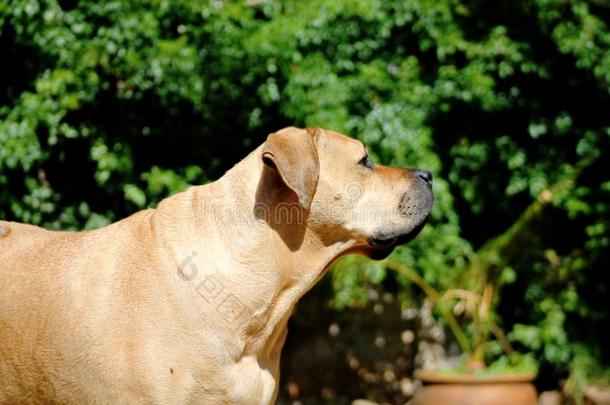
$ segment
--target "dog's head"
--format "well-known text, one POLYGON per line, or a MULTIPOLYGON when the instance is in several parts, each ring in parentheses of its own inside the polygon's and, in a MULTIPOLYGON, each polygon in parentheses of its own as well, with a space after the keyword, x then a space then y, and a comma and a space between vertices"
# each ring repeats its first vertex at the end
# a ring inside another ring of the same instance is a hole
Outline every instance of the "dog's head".
POLYGON ((369 158, 366 148, 361 142, 336 132, 319 129, 302 129, 290 127, 270 134, 262 149, 262 157, 267 169, 277 178, 279 198, 287 204, 296 204, 304 211, 306 224, 325 244, 352 241, 350 251, 363 254, 378 259, 388 256, 396 245, 408 242, 422 229, 433 205, 432 177, 429 171, 387 167, 375 164, 369 158))

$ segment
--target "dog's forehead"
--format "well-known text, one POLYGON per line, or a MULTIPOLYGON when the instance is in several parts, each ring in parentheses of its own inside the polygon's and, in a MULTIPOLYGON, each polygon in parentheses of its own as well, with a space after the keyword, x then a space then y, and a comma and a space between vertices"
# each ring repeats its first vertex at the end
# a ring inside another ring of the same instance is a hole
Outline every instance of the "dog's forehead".
POLYGON ((344 153, 351 156, 353 155, 357 156, 362 154, 365 149, 364 145, 359 141, 338 132, 330 130, 325 130, 319 140, 318 148, 325 149, 329 149, 333 154, 344 153))

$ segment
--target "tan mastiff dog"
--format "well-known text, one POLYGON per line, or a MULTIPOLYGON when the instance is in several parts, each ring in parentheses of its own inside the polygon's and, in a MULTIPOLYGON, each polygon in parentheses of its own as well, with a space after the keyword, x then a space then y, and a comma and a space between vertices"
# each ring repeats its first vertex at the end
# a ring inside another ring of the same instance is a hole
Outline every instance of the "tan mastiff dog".
POLYGON ((82 233, 53 232, 29 225, 0 221, 0 403, 71 403, 76 404, 137 403, 270 404, 277 396, 280 353, 287 334, 287 322, 297 301, 311 288, 335 259, 350 252, 377 258, 386 257, 396 245, 411 239, 422 227, 433 205, 430 172, 384 167, 372 164, 362 143, 330 130, 287 128, 269 135, 264 143, 214 183, 190 188, 161 202, 157 208, 145 210, 102 229, 82 233))

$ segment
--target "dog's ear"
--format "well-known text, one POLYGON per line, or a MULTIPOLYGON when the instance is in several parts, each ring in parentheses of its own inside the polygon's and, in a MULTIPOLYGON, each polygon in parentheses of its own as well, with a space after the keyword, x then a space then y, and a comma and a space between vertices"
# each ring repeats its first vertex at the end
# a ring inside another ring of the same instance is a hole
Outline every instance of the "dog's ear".
POLYGON ((286 186, 292 190, 298 198, 299 203, 304 209, 309 210, 317 187, 319 176, 319 161, 316 146, 313 139, 317 131, 313 129, 306 130, 293 127, 288 127, 269 135, 263 147, 262 156, 263 162, 277 170, 286 186))

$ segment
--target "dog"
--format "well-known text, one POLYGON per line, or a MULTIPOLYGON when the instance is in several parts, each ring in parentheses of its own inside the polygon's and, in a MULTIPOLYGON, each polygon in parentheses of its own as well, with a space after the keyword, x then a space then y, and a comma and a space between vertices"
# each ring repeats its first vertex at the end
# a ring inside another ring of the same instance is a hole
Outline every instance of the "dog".
POLYGON ((156 208, 145 210, 103 228, 85 232, 55 232, 29 225, 0 220, 0 403, 136 403, 271 404, 277 398, 280 355, 287 333, 287 323, 297 301, 320 279, 335 259, 352 252, 380 260, 390 254, 396 245, 409 241, 422 229, 433 205, 432 177, 429 171, 385 167, 372 162, 363 143, 331 130, 289 127, 268 135, 266 141, 216 181, 202 186, 193 186, 160 202, 156 208))

